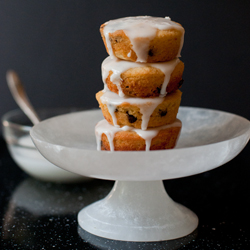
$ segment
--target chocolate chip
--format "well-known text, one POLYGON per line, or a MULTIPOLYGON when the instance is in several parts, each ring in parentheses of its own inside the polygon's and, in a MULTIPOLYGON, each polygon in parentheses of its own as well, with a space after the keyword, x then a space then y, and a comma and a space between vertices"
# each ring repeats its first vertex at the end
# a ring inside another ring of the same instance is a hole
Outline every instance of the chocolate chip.
POLYGON ((105 146, 102 140, 100 142, 100 146, 101 150, 106 150, 105 147, 105 146))
POLYGON ((148 52, 148 55, 152 57, 154 54, 153 55, 153 50, 151 48, 148 52))
POLYGON ((110 37, 109 40, 114 43, 118 43, 121 42, 121 37, 117 36, 119 37, 110 37))
POLYGON ((183 84, 184 80, 183 79, 179 81, 181 82, 178 83, 179 89, 183 84))
POLYGON ((103 142, 102 139, 100 143, 101 145, 101 150, 106 151, 110 150, 108 149, 107 148, 103 142))
POLYGON ((132 123, 136 122, 137 118, 134 116, 129 114, 127 110, 126 114, 127 112, 128 119, 130 123, 132 123))
POLYGON ((167 109, 165 110, 159 110, 159 113, 161 117, 165 116, 167 113, 167 109))
POLYGON ((157 87, 157 91, 160 95, 161 89, 161 88, 157 87))
POLYGON ((116 107, 115 112, 118 112, 118 109, 116 107))

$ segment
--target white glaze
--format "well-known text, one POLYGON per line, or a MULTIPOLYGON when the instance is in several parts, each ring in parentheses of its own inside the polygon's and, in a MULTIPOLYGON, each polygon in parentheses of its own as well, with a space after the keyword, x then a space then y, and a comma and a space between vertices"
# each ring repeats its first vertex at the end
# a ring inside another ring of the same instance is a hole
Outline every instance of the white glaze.
POLYGON ((173 127, 181 127, 181 121, 177 118, 174 123, 162 126, 156 128, 152 128, 148 129, 145 131, 131 127, 127 126, 124 126, 120 128, 115 127, 111 125, 104 119, 97 123, 95 130, 97 146, 97 150, 100 151, 101 149, 101 138, 102 134, 106 135, 108 139, 110 147, 110 151, 114 151, 114 145, 113 140, 116 133, 120 131, 132 131, 136 132, 139 136, 145 140, 146 148, 145 150, 148 151, 150 150, 151 142, 152 140, 159 132, 161 130, 173 127))
POLYGON ((115 93, 110 91, 103 91, 103 94, 100 99, 103 104, 106 104, 110 114, 112 117, 114 126, 119 127, 117 124, 115 113, 115 108, 116 110, 117 106, 122 104, 123 103, 128 103, 131 105, 135 105, 139 107, 140 109, 140 113, 142 114, 142 118, 141 129, 146 131, 150 117, 153 112, 158 105, 163 102, 164 98, 165 97, 145 98, 135 98, 124 96, 126 97, 121 97, 115 93))
POLYGON ((147 16, 139 16, 135 17, 127 17, 113 20, 106 22, 103 31, 110 56, 113 58, 114 56, 110 40, 109 39, 109 33, 112 33, 118 30, 123 30, 128 38, 130 39, 133 49, 137 56, 137 62, 147 62, 149 44, 151 40, 155 37, 157 30, 161 30, 176 29, 182 31, 182 37, 180 46, 179 51, 177 56, 179 57, 183 45, 184 39, 184 28, 180 25, 175 22, 171 21, 169 17, 164 18, 147 16))
POLYGON ((103 61, 102 66, 102 77, 104 84, 104 88, 105 92, 107 90, 106 81, 110 71, 112 71, 112 74, 110 78, 111 82, 116 85, 118 89, 120 98, 125 96, 120 86, 121 84, 121 74, 130 69, 130 68, 143 67, 152 67, 156 68, 160 70, 164 73, 165 77, 164 76, 164 81, 161 88, 160 94, 162 97, 166 95, 167 94, 166 89, 170 79, 172 73, 176 66, 180 61, 178 58, 172 60, 167 62, 153 63, 143 63, 133 62, 117 59, 119 58, 112 58, 109 56, 103 61))
POLYGON ((77 182, 88 179, 88 178, 64 170, 56 166, 47 160, 39 153, 31 139, 30 135, 28 134, 19 138, 16 144, 8 144, 8 148, 13 158, 19 167, 28 174, 33 177, 45 181, 53 182, 70 183, 77 182))
POLYGON ((31 139, 29 135, 25 136, 24 136, 19 139, 17 144, 21 146, 34 148, 34 144, 31 139))

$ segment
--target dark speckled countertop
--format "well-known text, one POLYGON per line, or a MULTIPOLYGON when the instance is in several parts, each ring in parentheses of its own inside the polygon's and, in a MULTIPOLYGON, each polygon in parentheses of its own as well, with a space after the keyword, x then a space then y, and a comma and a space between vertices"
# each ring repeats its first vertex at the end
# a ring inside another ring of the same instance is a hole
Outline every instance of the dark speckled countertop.
POLYGON ((103 239, 89 234, 78 227, 77 220, 77 212, 85 206, 107 195, 113 185, 113 181, 97 180, 91 180, 84 183, 70 185, 56 184, 43 182, 30 178, 18 168, 9 155, 4 141, 0 136, 0 213, 1 217, 0 230, 0 249, 45 249, 140 249, 224 249, 244 250, 250 249, 250 208, 249 199, 250 195, 249 180, 250 172, 249 163, 249 144, 242 153, 233 160, 225 165, 209 172, 189 177, 164 182, 169 195, 176 201, 186 206, 195 212, 199 218, 199 225, 197 230, 189 236, 176 240, 164 242, 142 243, 122 242, 103 239))

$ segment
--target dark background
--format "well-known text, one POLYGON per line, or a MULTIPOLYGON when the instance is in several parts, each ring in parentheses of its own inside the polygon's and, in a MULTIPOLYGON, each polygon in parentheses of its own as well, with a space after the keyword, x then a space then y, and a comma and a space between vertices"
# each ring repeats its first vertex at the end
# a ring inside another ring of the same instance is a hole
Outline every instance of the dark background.
POLYGON ((173 20, 182 24, 186 30, 182 58, 185 64, 182 105, 211 108, 227 111, 238 114, 250 119, 250 107, 249 103, 250 83, 249 67, 250 55, 250 2, 242 0, 198 1, 182 1, 170 0, 166 1, 154 0, 135 1, 131 0, 121 1, 47 0, 9 0, 0 0, 0 117, 6 112, 17 107, 8 90, 5 78, 6 71, 13 68, 20 76, 25 86, 31 101, 36 108, 43 107, 75 106, 80 107, 98 107, 94 94, 103 88, 100 66, 107 54, 99 32, 100 25, 108 20, 126 16, 147 15, 164 17, 169 15, 173 20))

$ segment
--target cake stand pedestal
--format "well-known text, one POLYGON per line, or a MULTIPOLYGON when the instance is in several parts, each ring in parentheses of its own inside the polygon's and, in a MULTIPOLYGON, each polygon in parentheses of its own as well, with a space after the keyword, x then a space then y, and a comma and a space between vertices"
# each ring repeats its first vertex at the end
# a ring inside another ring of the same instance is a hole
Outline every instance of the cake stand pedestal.
POLYGON ((114 186, 109 195, 105 198, 92 204, 81 210, 78 216, 79 225, 85 230, 95 235, 111 239, 129 241, 140 241, 144 242, 151 241, 159 241, 178 238, 187 235, 195 230, 198 224, 198 218, 194 213, 185 207, 173 201, 166 192, 162 181, 116 181, 114 186))
POLYGON ((102 237, 115 240, 141 242, 161 241, 179 238, 192 233, 198 225, 198 218, 194 213, 185 207, 173 201, 166 193, 162 180, 184 177, 204 172, 220 166, 234 158, 246 145, 250 137, 250 122, 244 118, 236 115, 220 111, 216 111, 207 109, 180 107, 178 118, 184 123, 176 149, 145 152, 112 152, 96 151, 94 128, 96 123, 102 119, 102 113, 98 110, 83 111, 55 117, 44 121, 34 126, 31 131, 31 136, 36 146, 42 155, 54 164, 69 171, 89 177, 105 179, 116 180, 115 185, 107 197, 84 208, 78 213, 78 221, 80 226, 89 233, 102 237))

